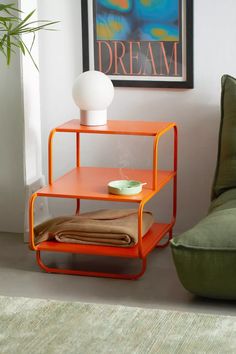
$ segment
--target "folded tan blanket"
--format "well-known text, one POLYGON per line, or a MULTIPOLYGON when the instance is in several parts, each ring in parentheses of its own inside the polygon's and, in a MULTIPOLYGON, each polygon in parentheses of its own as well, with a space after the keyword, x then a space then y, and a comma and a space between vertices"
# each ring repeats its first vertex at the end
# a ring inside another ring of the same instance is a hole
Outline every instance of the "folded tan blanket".
MULTIPOLYGON (((117 210, 107 209, 82 214, 78 216, 67 217, 69 216, 58 217, 47 221, 35 227, 35 240, 36 244, 44 241, 55 240, 59 242, 87 244, 126 247, 133 247, 138 241, 138 216, 137 209, 121 209, 117 210)), ((143 224, 142 235, 145 235, 154 222, 152 213, 144 211, 143 214, 143 224)))

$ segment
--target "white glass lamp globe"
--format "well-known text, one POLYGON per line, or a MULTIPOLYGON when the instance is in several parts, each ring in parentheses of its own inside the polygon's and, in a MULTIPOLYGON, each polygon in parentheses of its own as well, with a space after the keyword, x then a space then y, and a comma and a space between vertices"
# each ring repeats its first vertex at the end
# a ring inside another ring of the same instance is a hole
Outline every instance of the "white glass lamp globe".
POLYGON ((91 71, 93 70, 84 72, 75 80, 72 91, 73 97, 76 104, 80 109, 80 124, 85 125, 93 126, 100 125, 105 125, 107 122, 107 108, 113 100, 114 94, 114 88, 112 83, 109 77, 103 73, 98 71, 91 71))

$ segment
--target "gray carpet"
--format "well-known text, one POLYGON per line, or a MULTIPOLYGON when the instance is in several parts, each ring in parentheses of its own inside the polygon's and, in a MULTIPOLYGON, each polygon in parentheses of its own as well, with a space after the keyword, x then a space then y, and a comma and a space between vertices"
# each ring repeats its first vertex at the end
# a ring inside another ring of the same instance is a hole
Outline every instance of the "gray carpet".
POLYGON ((22 298, 0 297, 0 354, 42 354, 66 353, 70 354, 119 353, 136 354, 157 353, 236 353, 236 317, 201 314, 182 312, 96 304, 88 304, 76 302, 62 302, 58 301, 22 298))

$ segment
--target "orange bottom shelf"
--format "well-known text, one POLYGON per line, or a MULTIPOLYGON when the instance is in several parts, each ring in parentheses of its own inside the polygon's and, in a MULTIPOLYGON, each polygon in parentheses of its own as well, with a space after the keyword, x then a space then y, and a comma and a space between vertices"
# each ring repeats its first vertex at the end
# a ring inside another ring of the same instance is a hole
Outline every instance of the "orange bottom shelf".
MULTIPOLYGON (((86 245, 75 244, 69 243, 62 243, 50 241, 51 242, 43 242, 36 246, 37 251, 63 252, 70 253, 74 253, 96 255, 107 256, 120 257, 131 258, 135 258, 139 257, 138 249, 137 245, 131 248, 115 247, 104 246, 86 245)), ((155 223, 150 229, 147 234, 143 238, 143 257, 146 257, 150 252, 170 230, 173 225, 169 224, 165 224, 155 223)))

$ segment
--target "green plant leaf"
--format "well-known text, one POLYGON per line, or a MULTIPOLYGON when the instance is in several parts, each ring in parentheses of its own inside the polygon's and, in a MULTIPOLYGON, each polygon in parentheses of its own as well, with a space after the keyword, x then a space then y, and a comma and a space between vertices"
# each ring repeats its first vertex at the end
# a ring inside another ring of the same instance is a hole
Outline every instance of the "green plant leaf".
POLYGON ((24 56, 25 54, 25 50, 24 45, 21 39, 19 39, 18 42, 19 47, 21 50, 23 54, 24 56))
POLYGON ((22 42, 23 45, 26 51, 30 57, 36 69, 39 71, 39 69, 30 51, 24 42, 22 42))
POLYGON ((6 17, 0 16, 0 22, 5 21, 17 21, 17 19, 15 18, 10 17, 6 17))
POLYGON ((7 37, 7 65, 10 65, 11 55, 11 42, 9 34, 7 37))
POLYGON ((34 9, 22 19, 18 15, 23 12, 18 9, 14 3, 9 4, 0 4, 0 52, 4 54, 6 58, 7 64, 8 66, 11 61, 11 54, 15 52, 12 48, 17 48, 21 51, 23 55, 29 55, 33 63, 38 70, 37 65, 34 60, 31 53, 33 46, 35 42, 35 32, 43 30, 56 30, 50 26, 57 24, 58 21, 51 21, 46 20, 32 21, 31 19, 35 11, 34 9), (21 36, 27 34, 32 34, 32 40, 30 50, 26 45, 24 41, 21 36))
POLYGON ((36 36, 34 32, 33 37, 33 38, 30 48, 30 53, 32 49, 35 41, 36 36))
POLYGON ((34 13, 36 11, 34 10, 28 14, 20 23, 19 25, 15 27, 15 30, 17 30, 23 27, 23 26, 34 13))

